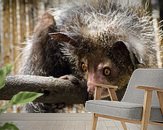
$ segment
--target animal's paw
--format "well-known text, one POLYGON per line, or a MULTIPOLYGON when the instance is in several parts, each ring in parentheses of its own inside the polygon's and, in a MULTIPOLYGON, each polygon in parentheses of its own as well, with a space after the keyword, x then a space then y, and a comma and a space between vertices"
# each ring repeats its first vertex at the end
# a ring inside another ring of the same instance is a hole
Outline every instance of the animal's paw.
POLYGON ((72 82, 73 84, 78 85, 79 83, 79 79, 76 77, 72 75, 65 75, 58 78, 66 80, 68 80, 72 82))

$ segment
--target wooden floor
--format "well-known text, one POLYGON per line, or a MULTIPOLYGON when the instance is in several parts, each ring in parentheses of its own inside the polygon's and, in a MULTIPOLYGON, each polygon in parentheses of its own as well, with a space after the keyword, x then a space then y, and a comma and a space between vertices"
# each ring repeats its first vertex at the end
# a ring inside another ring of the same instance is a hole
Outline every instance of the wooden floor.
MULTIPOLYGON (((4 114, 0 115, 0 124, 7 122, 12 122, 16 124, 20 130, 91 130, 91 118, 92 114, 88 113, 67 113, 43 114, 13 114, 9 113, 11 114, 4 114)), ((98 123, 97 130, 122 130, 120 123, 105 119, 100 118, 98 123)))
MULTIPOLYGON (((0 117, 0 125, 4 124, 6 122, 11 122, 15 123, 20 130, 91 130, 91 120, 92 114, 90 113, 61 113, 37 114, 21 113, 23 114, 6 113, 8 114, 1 114, 0 117)), ((99 118, 98 124, 97 126, 97 130, 123 130, 121 125, 120 122, 115 121, 102 118, 99 118)), ((138 126, 134 126, 134 128, 130 127, 128 127, 128 130, 140 130, 140 127, 138 126)))
MULTIPOLYGON (((6 114, 0 115, 0 124, 4 123, 5 122, 12 122, 16 124, 20 130, 91 130, 91 116, 93 116, 89 113, 67 113, 43 114, 27 114, 23 113, 25 114, 6 114)), ((97 130, 122 130, 120 124, 112 121, 110 120, 104 119, 100 118, 102 119, 99 119, 98 126, 97 130)))

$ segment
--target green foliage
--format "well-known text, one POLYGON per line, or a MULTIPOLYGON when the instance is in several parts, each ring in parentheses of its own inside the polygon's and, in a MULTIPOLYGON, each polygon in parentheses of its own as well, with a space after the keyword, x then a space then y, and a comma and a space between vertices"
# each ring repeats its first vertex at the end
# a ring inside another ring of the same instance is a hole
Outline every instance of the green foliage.
MULTIPOLYGON (((26 104, 26 103, 34 101, 35 99, 43 95, 42 93, 31 92, 23 91, 25 92, 20 92, 12 97, 12 99, 6 104, 0 108, 0 114, 4 112, 10 107, 13 105, 19 105, 17 104, 21 105, 26 104)), ((4 67, 0 69, 0 89, 2 89, 5 85, 6 76, 10 73, 12 69, 12 65, 9 64, 4 67)), ((0 126, 0 130, 19 130, 14 124, 10 123, 6 123, 2 126, 0 126)))
POLYGON ((21 104, 22 105, 27 103, 30 102, 34 101, 35 99, 43 95, 42 93, 31 92, 27 92, 23 91, 25 92, 20 92, 12 97, 12 98, 9 103, 13 105, 21 104))
POLYGON ((12 65, 9 64, 4 67, 0 69, 0 89, 4 87, 5 86, 5 82, 6 76, 10 73, 12 69, 12 65))
POLYGON ((34 101, 35 99, 43 95, 42 93, 30 92, 26 92, 28 91, 24 92, 26 91, 22 92, 20 92, 12 97, 12 99, 5 105, 1 107, 3 108, 0 108, 0 113, 2 113, 7 110, 7 108, 11 107, 13 105, 19 105, 17 104, 21 105, 34 101))
POLYGON ((6 123, 2 126, 0 126, 0 130, 19 130, 14 124, 10 123, 6 123))
POLYGON ((4 112, 10 107, 13 106, 9 103, 6 104, 2 106, 1 106, 0 110, 0 114, 4 112))

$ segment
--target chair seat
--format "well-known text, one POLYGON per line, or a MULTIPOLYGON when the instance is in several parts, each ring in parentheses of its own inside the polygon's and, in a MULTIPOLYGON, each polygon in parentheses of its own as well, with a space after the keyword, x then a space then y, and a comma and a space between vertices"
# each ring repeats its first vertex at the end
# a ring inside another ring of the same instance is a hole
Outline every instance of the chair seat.
MULTIPOLYGON (((143 105, 141 104, 132 103, 124 102, 113 101, 99 100, 90 100, 86 102, 86 106, 85 107, 87 111, 92 112, 99 114, 101 114, 111 116, 122 118, 133 120, 141 120, 142 116, 143 105)), ((162 116, 160 108, 156 107, 152 107, 151 115, 150 120, 156 122, 163 122, 163 116, 162 116)))

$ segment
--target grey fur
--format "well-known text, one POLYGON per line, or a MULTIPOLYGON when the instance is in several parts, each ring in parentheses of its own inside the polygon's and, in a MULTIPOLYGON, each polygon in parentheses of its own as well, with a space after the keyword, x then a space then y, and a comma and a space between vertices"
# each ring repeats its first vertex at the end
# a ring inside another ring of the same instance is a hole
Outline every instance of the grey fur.
MULTIPOLYGON (((123 86, 126 84, 133 70, 133 66, 138 66, 138 64, 143 64, 143 67, 157 67, 157 61, 156 52, 159 51, 157 46, 155 43, 155 37, 153 25, 151 18, 146 11, 139 6, 135 7, 131 1, 125 0, 87 0, 81 3, 77 2, 69 4, 66 4, 57 8, 47 11, 54 17, 55 21, 51 22, 47 27, 40 26, 33 36, 31 40, 23 52, 23 64, 20 70, 20 74, 27 74, 49 76, 59 77, 67 74, 71 74, 77 77, 79 80, 84 79, 84 74, 81 70, 79 65, 81 57, 87 57, 86 55, 90 56, 89 52, 91 51, 94 56, 92 57, 97 58, 96 53, 100 52, 101 54, 107 52, 107 53, 103 58, 109 54, 108 56, 111 60, 116 66, 115 69, 120 70, 119 75, 116 79, 112 78, 113 79, 108 82, 118 85, 123 82, 123 86), (65 42, 58 42, 50 38, 48 34, 55 32, 63 32, 75 40, 77 44, 75 47, 70 44, 65 44, 65 42), (122 46, 124 52, 120 52, 122 57, 117 55, 120 51, 113 51, 114 44, 119 41, 125 44, 126 48, 122 46), (47 48, 51 49, 50 55, 46 54, 50 52, 48 52, 47 48), (67 72, 63 71, 68 69, 66 67, 70 70, 67 72), (127 49, 129 52, 125 51, 127 47, 127 49), (55 72, 59 70, 62 72, 55 72), (95 50, 94 52, 91 50, 95 50)), ((37 108, 39 112, 50 112, 48 111, 40 110, 38 107, 42 108, 43 104, 36 104, 32 109, 37 108)))
MULTIPOLYGON (((109 36, 113 35, 118 40, 124 41, 130 52, 134 53, 140 63, 141 63, 148 67, 157 67, 157 60, 155 56, 157 49, 155 42, 155 37, 153 25, 152 21, 152 17, 144 10, 139 6, 136 8, 132 1, 124 0, 97 0, 93 1, 89 0, 82 3, 75 3, 64 6, 57 9, 53 12, 51 11, 56 21, 57 25, 67 33, 72 33, 84 36, 86 38, 90 37, 94 39, 94 38, 99 37, 100 33, 104 33, 104 31, 110 40, 109 36)), ((112 45, 115 41, 104 41, 99 44, 108 44, 112 45)))

